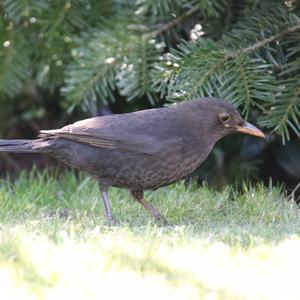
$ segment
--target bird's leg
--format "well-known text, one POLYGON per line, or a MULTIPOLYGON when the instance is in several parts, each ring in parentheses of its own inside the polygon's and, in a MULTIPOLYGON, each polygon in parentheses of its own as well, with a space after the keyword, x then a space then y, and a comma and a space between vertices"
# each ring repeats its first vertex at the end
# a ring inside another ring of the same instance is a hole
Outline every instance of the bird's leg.
POLYGON ((148 210, 158 223, 165 225, 170 225, 170 224, 155 208, 149 203, 144 199, 143 192, 142 190, 131 190, 131 192, 134 197, 139 203, 143 205, 144 208, 148 210))
POLYGON ((107 192, 108 190, 108 186, 103 185, 99 184, 102 195, 103 201, 104 203, 106 216, 110 224, 113 225, 115 224, 112 214, 109 200, 107 192))

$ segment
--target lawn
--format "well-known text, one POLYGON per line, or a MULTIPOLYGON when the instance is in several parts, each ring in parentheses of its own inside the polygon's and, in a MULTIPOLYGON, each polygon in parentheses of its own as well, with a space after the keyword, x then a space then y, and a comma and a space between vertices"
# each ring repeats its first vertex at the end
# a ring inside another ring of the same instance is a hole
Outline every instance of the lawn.
POLYGON ((117 225, 109 228, 103 213, 103 206, 97 183, 83 174, 76 176, 72 173, 54 174, 32 172, 29 176, 24 174, 15 181, 1 180, 0 185, 0 281, 1 299, 187 299, 300 299, 298 276, 300 268, 300 213, 291 196, 287 197, 281 188, 245 185, 239 192, 230 187, 218 192, 206 186, 199 188, 192 184, 187 188, 181 183, 146 193, 147 198, 175 226, 169 227, 157 226, 142 206, 133 200, 126 190, 110 189, 110 196, 117 225))

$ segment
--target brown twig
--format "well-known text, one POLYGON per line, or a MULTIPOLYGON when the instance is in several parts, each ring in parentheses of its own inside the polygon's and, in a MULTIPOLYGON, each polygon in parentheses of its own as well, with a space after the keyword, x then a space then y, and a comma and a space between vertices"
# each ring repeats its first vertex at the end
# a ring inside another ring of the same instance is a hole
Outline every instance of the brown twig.
POLYGON ((273 42, 273 41, 281 39, 286 36, 298 30, 300 30, 300 22, 295 25, 282 32, 281 32, 263 40, 250 46, 236 51, 228 54, 227 56, 226 54, 226 58, 229 59, 235 58, 241 54, 248 54, 264 46, 269 43, 273 42))
POLYGON ((149 38, 154 38, 159 35, 169 30, 173 27, 180 23, 193 14, 198 10, 198 6, 195 6, 183 14, 177 17, 164 25, 160 28, 144 35, 144 38, 148 39, 149 38))

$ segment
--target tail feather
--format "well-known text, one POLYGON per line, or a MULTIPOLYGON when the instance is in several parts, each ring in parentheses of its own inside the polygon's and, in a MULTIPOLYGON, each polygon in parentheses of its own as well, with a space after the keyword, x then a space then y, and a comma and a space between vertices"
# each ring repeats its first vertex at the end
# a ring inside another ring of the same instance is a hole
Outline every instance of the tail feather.
POLYGON ((0 140, 0 152, 5 152, 26 153, 35 153, 50 152, 49 146, 49 142, 47 140, 41 139, 37 139, 35 140, 0 140))

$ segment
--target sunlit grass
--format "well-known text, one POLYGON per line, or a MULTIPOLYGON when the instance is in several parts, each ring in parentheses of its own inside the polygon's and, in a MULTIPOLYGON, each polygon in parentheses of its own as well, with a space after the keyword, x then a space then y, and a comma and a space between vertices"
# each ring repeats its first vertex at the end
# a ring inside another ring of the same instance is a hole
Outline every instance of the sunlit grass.
POLYGON ((112 189, 110 193, 114 216, 117 220, 117 227, 107 227, 97 183, 82 174, 77 178, 72 172, 59 175, 39 174, 33 173, 27 177, 24 173, 14 184, 6 180, 0 182, 0 291, 9 299, 197 299, 299 299, 298 279, 300 244, 300 214, 295 204, 277 187, 266 188, 260 185, 253 187, 245 186, 240 192, 228 187, 220 193, 206 186, 200 188, 179 184, 146 194, 147 199, 173 223, 174 227, 159 227, 142 207, 124 190, 112 189))

